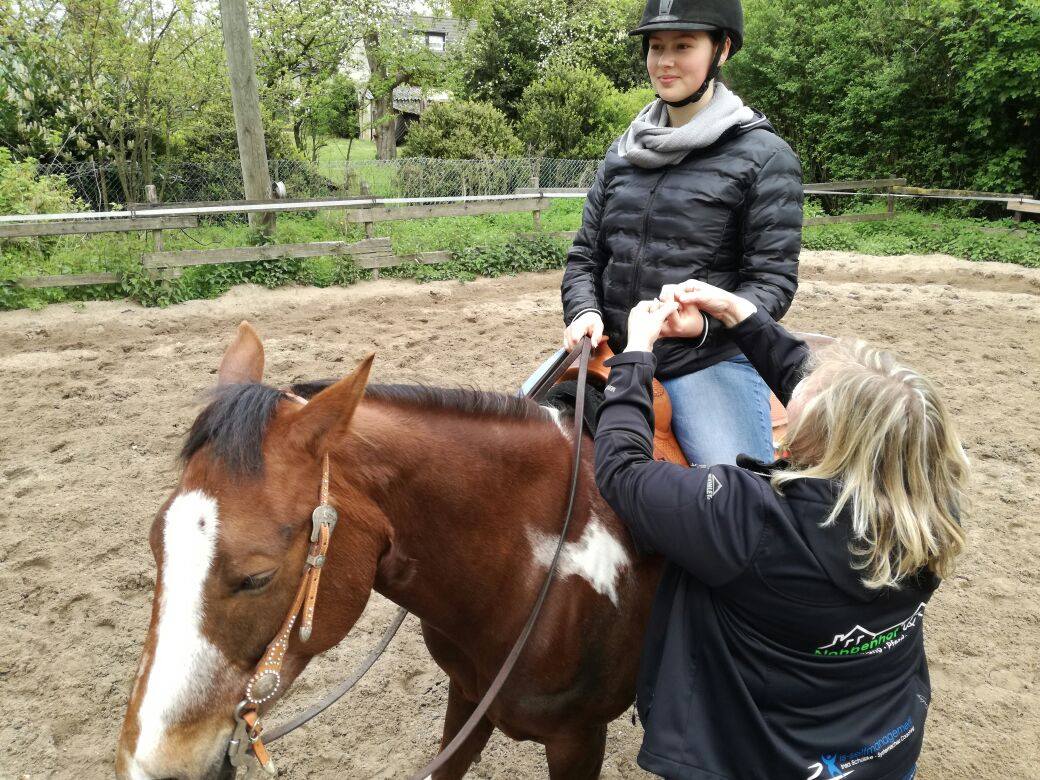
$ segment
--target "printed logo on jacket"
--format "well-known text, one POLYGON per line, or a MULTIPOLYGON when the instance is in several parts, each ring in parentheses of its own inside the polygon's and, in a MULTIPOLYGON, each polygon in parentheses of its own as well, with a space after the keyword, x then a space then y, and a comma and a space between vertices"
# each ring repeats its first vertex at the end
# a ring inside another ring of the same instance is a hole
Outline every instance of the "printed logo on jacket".
MULTIPOLYGON (((853 751, 842 753, 825 754, 820 756, 818 761, 810 764, 807 768, 810 772, 806 780, 838 780, 849 776, 855 772, 856 767, 873 760, 882 758, 909 738, 916 731, 912 718, 908 717, 905 721, 892 728, 876 740, 853 751)), ((912 780, 916 772, 916 766, 905 776, 907 780, 912 780)))
POLYGON ((834 636, 833 640, 828 644, 815 649, 814 655, 839 656, 883 653, 900 643, 924 616, 925 604, 921 603, 909 617, 891 626, 875 631, 857 625, 848 631, 834 636))

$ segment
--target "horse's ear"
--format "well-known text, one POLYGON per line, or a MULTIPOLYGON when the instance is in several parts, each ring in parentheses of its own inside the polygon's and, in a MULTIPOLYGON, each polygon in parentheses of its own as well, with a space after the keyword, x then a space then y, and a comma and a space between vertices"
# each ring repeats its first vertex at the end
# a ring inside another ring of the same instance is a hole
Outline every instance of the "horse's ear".
POLYGON ((344 433, 364 393, 375 354, 371 352, 351 374, 317 394, 298 412, 298 416, 293 426, 293 431, 299 442, 307 449, 314 449, 321 439, 334 438, 344 433))
POLYGON ((235 337, 223 355, 218 371, 218 385, 256 383, 262 380, 264 365, 264 351, 259 335, 249 322, 243 321, 239 326, 235 337))

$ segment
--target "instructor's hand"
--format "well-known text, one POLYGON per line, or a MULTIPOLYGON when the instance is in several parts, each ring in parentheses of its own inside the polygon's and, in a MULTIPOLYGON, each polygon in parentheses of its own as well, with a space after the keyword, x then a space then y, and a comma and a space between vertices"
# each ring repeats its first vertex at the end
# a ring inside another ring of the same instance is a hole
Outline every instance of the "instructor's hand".
MULTIPOLYGON (((692 306, 713 316, 722 322, 725 327, 733 327, 757 312, 756 306, 748 300, 730 292, 696 280, 689 280, 678 285, 670 286, 675 289, 668 291, 670 298, 679 302, 684 308, 692 306)), ((666 291, 662 289, 662 297, 666 291)))
POLYGON ((564 347, 568 352, 573 350, 578 341, 585 335, 590 336, 592 348, 596 348, 603 339, 604 325, 601 316, 596 312, 590 311, 582 314, 576 318, 564 330, 564 347))
POLYGON ((641 351, 649 352, 660 335, 665 321, 679 310, 679 304, 674 302, 664 303, 659 300, 655 299, 640 302, 631 310, 628 321, 628 343, 624 352, 641 351))

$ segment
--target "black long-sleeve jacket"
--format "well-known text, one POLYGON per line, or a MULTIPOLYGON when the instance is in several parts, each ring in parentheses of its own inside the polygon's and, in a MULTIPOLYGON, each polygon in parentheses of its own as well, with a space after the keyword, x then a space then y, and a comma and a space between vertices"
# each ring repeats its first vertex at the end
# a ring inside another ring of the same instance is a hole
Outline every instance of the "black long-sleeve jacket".
MULTIPOLYGON (((638 548, 668 559, 648 626, 637 689, 638 711, 646 731, 638 762, 647 770, 669 778, 826 780, 853 775, 855 780, 912 778, 921 746, 930 693, 922 633, 924 609, 939 580, 924 571, 897 589, 872 590, 863 586, 850 554, 851 524, 846 512, 833 525, 821 526, 836 501, 837 487, 826 480, 800 480, 785 486, 783 496, 771 489, 769 474, 783 463, 684 468, 652 459, 653 406, 650 386, 656 362, 651 353, 623 353, 607 361, 612 367, 596 433, 596 474, 600 491, 625 522, 638 548)), ((761 310, 729 332, 781 401, 786 403, 803 370, 808 349, 761 310)))
MULTIPOLYGON (((801 235, 803 194, 799 159, 759 113, 747 125, 734 125, 710 146, 692 151, 679 163, 655 169, 639 168, 618 155, 616 143, 608 152, 589 191, 579 231, 570 250, 561 290, 565 324, 586 310, 600 311, 612 350, 619 354, 625 345, 629 310, 639 301, 656 297, 663 285, 695 278, 745 297, 779 321, 786 312, 796 291, 801 235)), ((655 347, 659 378, 669 378, 697 371, 740 353, 719 321, 710 318, 706 340, 661 339, 655 347)))

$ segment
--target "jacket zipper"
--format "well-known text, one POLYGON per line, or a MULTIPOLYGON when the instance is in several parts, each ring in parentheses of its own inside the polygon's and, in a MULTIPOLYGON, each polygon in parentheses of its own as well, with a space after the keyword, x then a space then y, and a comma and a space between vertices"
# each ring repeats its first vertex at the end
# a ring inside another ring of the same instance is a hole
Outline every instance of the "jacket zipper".
POLYGON ((644 216, 644 221, 641 239, 628 300, 638 302, 638 292, 649 229, 650 218, 654 200, 658 188, 670 171, 665 170, 651 188, 644 216))

